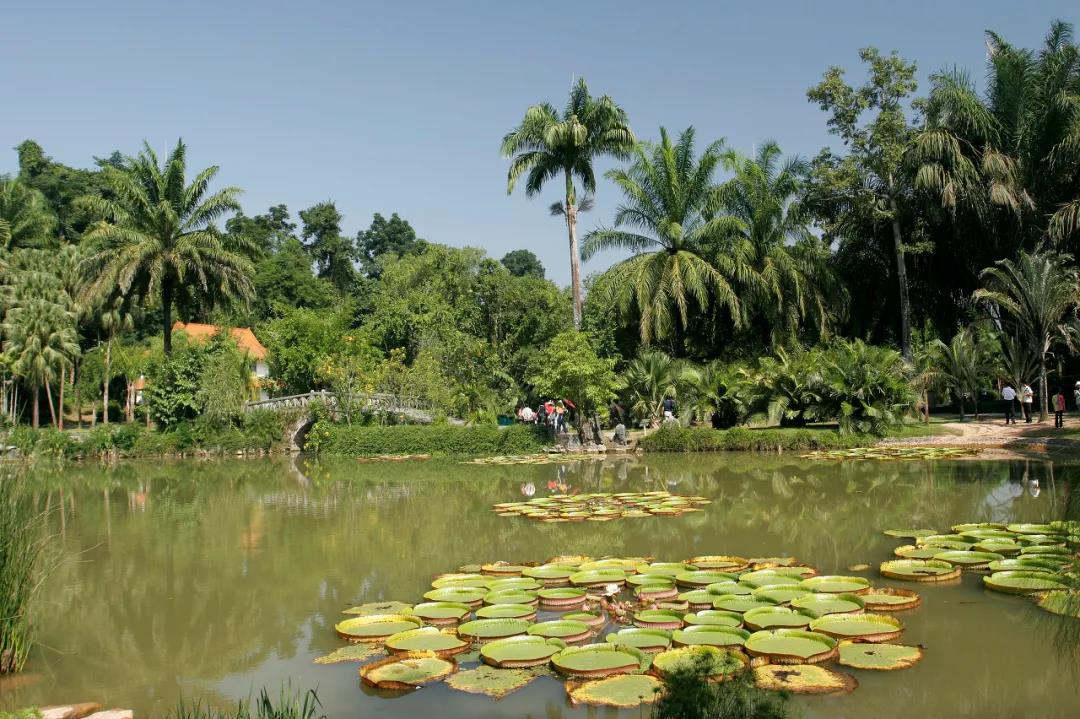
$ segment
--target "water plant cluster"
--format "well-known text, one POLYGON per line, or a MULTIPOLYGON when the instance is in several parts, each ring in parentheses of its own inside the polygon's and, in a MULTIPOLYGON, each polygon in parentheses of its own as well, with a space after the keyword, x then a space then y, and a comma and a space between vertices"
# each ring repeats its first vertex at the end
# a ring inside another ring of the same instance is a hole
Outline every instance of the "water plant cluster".
POLYGON ((543 676, 563 681, 572 703, 632 707, 657 700, 667 676, 693 668, 715 682, 747 674, 759 688, 811 694, 847 693, 857 688, 855 676, 824 665, 836 664, 858 670, 890 670, 910 667, 922 658, 922 648, 895 643, 905 628, 894 613, 919 608, 922 599, 913 591, 888 587, 876 588, 865 577, 823 575, 790 557, 745 557, 712 554, 669 563, 645 557, 596 558, 558 555, 541 564, 497 562, 459 567, 457 571, 436 577, 420 603, 382 602, 352 607, 334 629, 349 644, 316 662, 359 661, 361 681, 378 690, 401 693, 439 680, 458 690, 501 697, 543 676))
POLYGON ((978 449, 967 447, 926 446, 883 445, 885 446, 861 447, 846 449, 818 450, 805 453, 801 457, 809 459, 844 460, 859 459, 888 460, 915 460, 922 461, 946 459, 955 459, 973 456, 978 453, 978 449))
POLYGON ((685 513, 703 511, 699 506, 711 503, 706 497, 676 495, 662 491, 615 493, 555 494, 545 497, 534 498, 524 502, 499 503, 492 506, 497 515, 505 517, 522 517, 546 523, 585 521, 604 522, 624 518, 641 518, 653 516, 677 516, 685 513))
POLYGON ((896 559, 880 563, 881 575, 894 579, 921 582, 957 582, 963 572, 981 572, 984 586, 993 591, 1032 596, 1040 607, 1054 613, 1080 617, 1080 586, 1075 573, 1079 556, 1075 550, 1080 546, 1080 521, 1057 520, 1046 523, 964 523, 951 526, 951 533, 943 533, 933 529, 885 529, 886 535, 910 541, 895 548, 896 559))

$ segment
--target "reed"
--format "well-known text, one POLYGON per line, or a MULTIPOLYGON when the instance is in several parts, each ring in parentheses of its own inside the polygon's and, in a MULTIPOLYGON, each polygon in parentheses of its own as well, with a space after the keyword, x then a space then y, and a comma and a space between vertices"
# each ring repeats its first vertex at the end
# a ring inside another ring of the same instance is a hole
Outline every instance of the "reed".
POLYGON ((279 689, 277 703, 273 702, 266 688, 261 689, 259 696, 253 701, 239 702, 235 708, 223 710, 204 704, 200 701, 188 702, 181 700, 173 711, 168 715, 169 719, 326 719, 321 712, 321 704, 315 690, 300 691, 292 688, 291 684, 286 684, 279 689))
POLYGON ((32 619, 33 604, 44 573, 44 555, 47 538, 44 514, 36 509, 30 495, 25 489, 25 479, 23 473, 0 473, 0 675, 21 671, 25 665, 34 643, 35 628, 32 619))

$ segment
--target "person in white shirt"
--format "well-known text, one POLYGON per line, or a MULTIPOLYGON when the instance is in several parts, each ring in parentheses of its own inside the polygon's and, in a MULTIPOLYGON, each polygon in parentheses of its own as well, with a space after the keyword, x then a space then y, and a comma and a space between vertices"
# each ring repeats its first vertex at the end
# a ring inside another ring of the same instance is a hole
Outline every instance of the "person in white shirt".
POLYGON ((1021 402, 1026 423, 1031 423, 1032 421, 1033 390, 1029 384, 1023 383, 1021 387, 1021 402))
POLYGON ((1005 402, 1005 417, 1006 425, 1016 423, 1014 415, 1014 405, 1017 395, 1011 384, 1006 384, 1001 393, 1002 398, 1005 402))

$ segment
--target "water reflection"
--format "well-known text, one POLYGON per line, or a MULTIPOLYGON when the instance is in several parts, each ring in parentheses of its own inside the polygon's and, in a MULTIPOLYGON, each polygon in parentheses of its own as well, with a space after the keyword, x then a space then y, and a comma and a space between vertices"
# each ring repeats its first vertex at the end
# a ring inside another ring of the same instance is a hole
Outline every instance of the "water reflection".
MULTIPOLYGON (((363 696, 353 666, 316 667, 310 659, 338 645, 331 629, 341 609, 355 602, 418 598, 432 575, 463 564, 498 559, 539 560, 556 553, 649 555, 674 560, 697 554, 795 555, 829 572, 886 559, 896 543, 880 534, 885 527, 945 528, 960 521, 1041 521, 1061 515, 1075 469, 1042 462, 811 462, 788 456, 723 456, 577 461, 558 465, 482 466, 437 462, 379 464, 301 459, 222 462, 125 463, 113 468, 85 465, 38 473, 35 488, 41 506, 51 506, 65 560, 49 579, 42 623, 44 644, 30 670, 45 677, 39 684, 0 690, 1 705, 93 699, 135 708, 143 716, 161 715, 183 693, 198 692, 224 702, 285 678, 319 687, 331 716, 352 716, 374 709, 392 716, 561 716, 587 712, 566 707, 557 684, 542 681, 496 704, 435 687, 389 702, 363 696), (495 516, 490 505, 519 498, 528 487, 533 494, 663 490, 713 499, 702 513, 601 523, 545 524, 495 516)), ((977 577, 966 577, 962 588, 927 588, 924 608, 904 618, 910 628, 904 640, 928 645, 928 660, 908 673, 860 678, 864 686, 847 700, 807 703, 808 716, 901 716, 975 713, 991 716, 1026 699, 1039 698, 1047 716, 1070 716, 1078 701, 1073 686, 1045 667, 1056 660, 1051 644, 1037 636, 1035 611, 1024 600, 981 591, 977 577)))

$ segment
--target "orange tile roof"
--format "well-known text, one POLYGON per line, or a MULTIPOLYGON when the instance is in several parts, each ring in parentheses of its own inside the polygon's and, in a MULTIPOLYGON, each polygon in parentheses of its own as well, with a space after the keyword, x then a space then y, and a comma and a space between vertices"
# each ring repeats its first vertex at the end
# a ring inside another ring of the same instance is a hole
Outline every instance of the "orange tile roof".
MULTIPOLYGON (((268 351, 258 340, 250 328, 235 327, 230 329, 230 333, 240 349, 245 351, 258 361, 266 358, 268 351)), ((183 323, 178 321, 173 324, 173 331, 184 331, 189 338, 203 340, 218 333, 218 327, 215 325, 195 323, 183 323)))

